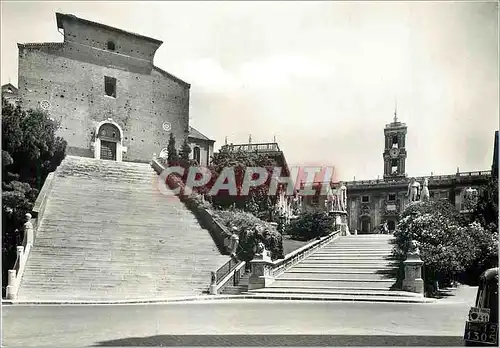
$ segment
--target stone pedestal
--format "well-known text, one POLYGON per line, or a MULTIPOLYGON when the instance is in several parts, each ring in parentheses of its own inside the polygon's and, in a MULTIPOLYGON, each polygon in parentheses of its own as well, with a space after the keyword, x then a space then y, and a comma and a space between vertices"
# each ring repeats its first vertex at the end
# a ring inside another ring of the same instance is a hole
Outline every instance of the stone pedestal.
POLYGON ((209 289, 209 294, 212 295, 217 295, 217 279, 216 272, 211 271, 211 283, 209 289))
POLYGON ((350 234, 348 226, 348 221, 347 212, 343 211, 331 211, 330 210, 329 215, 334 217, 334 222, 336 229, 340 229, 342 237, 343 236, 351 235, 350 234))
POLYGON ((251 269, 251 274, 249 278, 248 290, 258 289, 266 287, 270 285, 274 280, 271 273, 273 266, 271 259, 267 253, 260 255, 256 255, 254 259, 250 261, 251 269))
POLYGON ((424 292, 424 283, 422 277, 422 270, 423 262, 418 254, 414 253, 415 254, 409 254, 407 258, 404 262, 404 267, 405 277, 403 281, 403 290, 420 294, 423 296, 424 292))
POLYGON ((16 297, 16 290, 15 286, 16 278, 16 271, 14 270, 8 270, 8 285, 6 288, 6 298, 10 300, 14 300, 16 297))

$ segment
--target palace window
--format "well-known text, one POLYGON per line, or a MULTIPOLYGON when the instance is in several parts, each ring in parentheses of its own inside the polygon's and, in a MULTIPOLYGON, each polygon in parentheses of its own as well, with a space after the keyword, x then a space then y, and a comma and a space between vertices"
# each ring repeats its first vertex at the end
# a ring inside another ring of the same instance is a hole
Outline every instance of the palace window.
POLYGON ((369 203, 370 201, 370 197, 368 196, 362 196, 362 203, 369 203))
POLYGON ((114 42, 110 40, 110 41, 107 42, 107 49, 111 51, 115 51, 115 44, 114 42))
POLYGON ((388 201, 393 202, 396 200, 396 194, 389 194, 388 197, 388 201))
POLYGON ((116 78, 105 76, 105 93, 106 95, 111 97, 116 98, 116 78))

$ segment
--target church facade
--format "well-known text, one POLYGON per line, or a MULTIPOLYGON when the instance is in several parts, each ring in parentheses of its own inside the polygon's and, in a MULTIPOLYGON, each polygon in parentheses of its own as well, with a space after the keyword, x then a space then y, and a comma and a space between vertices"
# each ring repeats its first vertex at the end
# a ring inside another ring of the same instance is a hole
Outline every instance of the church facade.
POLYGON ((210 156, 210 142, 213 149, 213 142, 189 126, 189 108, 190 84, 153 65, 155 54, 162 42, 156 39, 136 34, 62 13, 56 13, 57 27, 64 38, 63 42, 35 43, 18 44, 19 53, 18 96, 23 108, 41 108, 60 124, 58 134, 68 141, 68 154, 109 160, 142 162, 150 160, 154 154, 160 154, 167 146, 170 133, 174 134, 178 148, 185 139, 191 141, 192 156, 198 156, 200 162, 206 162, 210 156))
MULTIPOLYGON (((395 230, 399 215, 408 204, 409 185, 412 178, 406 174, 406 162, 408 155, 406 148, 407 125, 399 121, 395 115, 393 122, 384 127, 384 147, 382 155, 384 172, 383 179, 349 181, 344 183, 347 188, 347 207, 349 228, 351 232, 356 230, 360 233, 376 233, 380 231, 380 227, 385 223, 390 231, 395 230)), ((444 175, 434 175, 414 178, 422 185, 427 178, 430 200, 447 199, 461 211, 465 212, 467 208, 465 204, 465 197, 471 189, 479 191, 488 181, 492 175, 490 170, 471 172, 461 172, 457 170, 456 174, 444 175)), ((325 196, 303 197, 303 205, 305 210, 325 209, 325 196)), ((329 183, 315 183, 316 192, 320 192, 321 185, 329 183)), ((339 183, 334 183, 333 186, 339 186, 339 183)))

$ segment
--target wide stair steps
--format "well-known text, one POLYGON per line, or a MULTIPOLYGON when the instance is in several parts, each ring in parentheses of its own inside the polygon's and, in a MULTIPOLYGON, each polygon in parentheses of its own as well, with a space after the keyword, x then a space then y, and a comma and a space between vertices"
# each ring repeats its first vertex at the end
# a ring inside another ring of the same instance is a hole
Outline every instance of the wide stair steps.
MULTIPOLYGON (((52 187, 33 247, 30 253, 18 294, 18 301, 113 301, 154 299, 200 295, 207 290, 210 279, 210 272, 226 261, 227 257, 220 254, 209 233, 201 228, 192 213, 173 194, 165 195, 160 192, 158 177, 149 164, 118 162, 68 156, 56 170, 52 187)), ((163 189, 163 193, 172 191, 163 189)))
POLYGON ((251 290, 248 294, 286 298, 348 300, 399 302, 424 302, 423 297, 407 292, 390 290, 396 281, 397 266, 396 261, 391 259, 392 235, 357 235, 355 236, 342 236, 321 248, 282 274, 267 288, 251 290))

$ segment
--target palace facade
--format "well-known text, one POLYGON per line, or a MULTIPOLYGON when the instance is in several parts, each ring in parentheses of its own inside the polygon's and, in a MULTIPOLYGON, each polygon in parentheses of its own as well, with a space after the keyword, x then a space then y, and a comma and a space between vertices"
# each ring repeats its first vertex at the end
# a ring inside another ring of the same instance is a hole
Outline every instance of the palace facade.
MULTIPOLYGON (((347 208, 349 228, 351 232, 356 230, 360 233, 377 233, 382 225, 386 221, 390 232, 396 228, 399 215, 408 204, 408 186, 411 179, 406 172, 406 162, 408 155, 406 148, 407 125, 399 121, 395 114, 394 121, 384 127, 384 147, 382 155, 384 172, 383 179, 365 180, 357 180, 344 182, 347 188, 348 204, 347 208)), ((427 178, 431 200, 447 199, 463 213, 466 209, 464 203, 467 189, 471 188, 479 191, 487 183, 491 176, 491 170, 471 172, 461 172, 457 170, 455 174, 445 175, 434 175, 414 178, 422 185, 427 178)), ((309 210, 325 209, 325 201, 326 197, 319 194, 322 185, 330 183, 315 182, 312 186, 316 188, 317 196, 303 197, 303 210, 309 210)), ((496 158, 495 154, 492 168, 495 168, 496 158)), ((499 139, 497 131, 494 139, 499 139)), ((498 140, 495 140, 495 149, 497 145, 498 140)), ((333 183, 334 187, 340 183, 333 183)))

